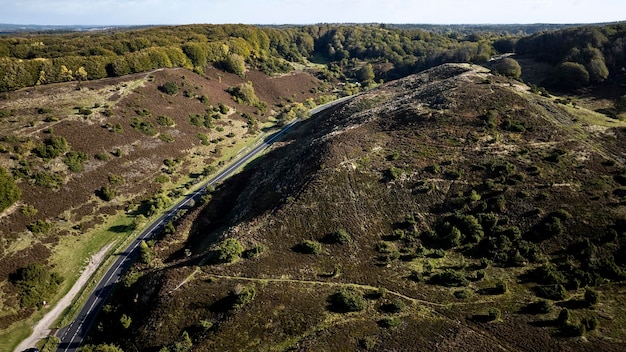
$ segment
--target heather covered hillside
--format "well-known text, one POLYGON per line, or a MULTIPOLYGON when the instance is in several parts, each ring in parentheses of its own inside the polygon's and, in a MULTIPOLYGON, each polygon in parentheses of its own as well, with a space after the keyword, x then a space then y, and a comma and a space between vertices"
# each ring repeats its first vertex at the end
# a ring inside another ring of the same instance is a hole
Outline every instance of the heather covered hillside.
POLYGON ((553 350, 623 350, 625 345, 623 293, 626 210, 624 200, 625 124, 588 109, 531 92, 530 87, 473 65, 449 63, 363 93, 304 122, 269 153, 211 192, 211 199, 175 224, 175 229, 144 248, 137 264, 125 277, 116 295, 108 302, 88 343, 114 343, 126 351, 285 350, 553 350))

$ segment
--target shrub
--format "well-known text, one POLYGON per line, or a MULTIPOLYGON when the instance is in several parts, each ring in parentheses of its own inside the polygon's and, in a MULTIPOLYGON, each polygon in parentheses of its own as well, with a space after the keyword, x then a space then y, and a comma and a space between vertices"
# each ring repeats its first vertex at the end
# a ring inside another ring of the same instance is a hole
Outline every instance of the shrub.
POLYGON ((83 168, 83 162, 89 159, 88 153, 73 151, 68 151, 65 156, 64 162, 68 167, 70 171, 77 173, 82 172, 83 168))
POLYGON ((102 152, 101 153, 97 153, 95 156, 95 159, 101 161, 108 161, 110 159, 108 153, 102 152))
POLYGON ((556 284, 555 285, 537 286, 535 289, 536 294, 541 297, 553 300, 564 300, 567 296, 567 290, 562 286, 564 285, 556 284))
POLYGON ((21 192, 14 180, 13 176, 4 169, 5 168, 0 167, 0 212, 4 210, 9 207, 18 200, 19 200, 21 196, 21 192))
POLYGON ((41 220, 37 220, 27 225, 28 230, 34 233, 35 234, 43 233, 44 234, 48 234, 52 228, 52 224, 49 222, 41 220))
POLYGON ((226 263, 229 263, 235 260, 240 258, 244 250, 244 248, 238 240, 234 238, 228 238, 221 243, 217 248, 219 261, 226 263))
POLYGON ((336 231, 326 236, 326 242, 330 243, 339 244, 343 244, 347 243, 351 241, 351 237, 345 229, 341 228, 336 231))
POLYGON ((111 188, 108 186, 102 186, 98 192, 97 193, 98 197, 105 201, 109 201, 113 199, 115 196, 115 191, 111 188))
POLYGON ((307 254, 312 254, 316 255, 320 254, 322 250, 322 246, 319 242, 311 240, 306 240, 301 243, 295 246, 295 251, 300 253, 307 254))
POLYGON ((448 269, 442 272, 435 274, 429 279, 429 283, 449 287, 455 287, 468 286, 469 282, 462 273, 456 271, 452 269, 448 269))
POLYGON ((330 304, 330 309, 333 311, 342 313, 351 312, 362 311, 365 307, 365 301, 361 293, 353 290, 344 289, 332 295, 327 299, 330 304))
POLYGON ((385 304, 380 307, 380 310, 387 313, 398 313, 402 311, 406 308, 406 304, 401 299, 397 298, 395 299, 389 303, 385 304))
POLYGON ((495 308, 490 308, 488 312, 488 321, 493 321, 500 320, 501 318, 501 313, 500 309, 493 307, 495 308))
POLYGON ((156 182, 159 183, 165 183, 169 182, 170 178, 166 175, 158 175, 155 179, 156 182))
POLYGON ((131 127, 136 130, 147 135, 152 136, 156 135, 157 131, 155 127, 151 122, 147 121, 145 121, 137 117, 133 117, 131 120, 131 127))
POLYGON ((159 139, 164 142, 167 143, 175 142, 174 141, 175 139, 174 138, 171 134, 167 133, 162 133, 159 135, 159 139))
POLYGON ((156 121, 159 125, 164 126, 173 126, 174 124, 174 122, 172 118, 168 116, 164 115, 159 115, 156 119, 156 121))
POLYGON ((551 312, 553 306, 551 302, 547 300, 543 299, 539 299, 541 300, 538 300, 528 304, 523 310, 525 313, 532 314, 546 314, 551 312))
POLYGON ((54 272, 50 272, 47 268, 40 264, 36 263, 32 263, 25 267, 18 269, 14 276, 13 274, 11 280, 17 288, 20 296, 20 307, 41 307, 44 300, 50 300, 58 289, 59 285, 63 282, 63 278, 54 272))
POLYGON ((250 303, 254 300, 256 294, 256 290, 254 286, 237 286, 231 294, 233 298, 233 308, 240 308, 250 303))
POLYGON ((521 77, 521 67, 517 61, 511 58, 504 58, 498 62, 495 66, 495 71, 505 76, 517 79, 521 77))
POLYGON ((67 141, 64 137, 57 136, 53 136, 53 137, 45 139, 42 145, 39 146, 34 150, 35 154, 45 160, 52 159, 57 157, 69 150, 69 145, 67 141))
POLYGON ((177 92, 178 94, 179 89, 178 85, 174 82, 170 82, 172 81, 168 82, 167 82, 161 86, 158 87, 159 90, 169 95, 175 95, 177 92))
POLYGON ((377 322, 377 323, 380 327, 387 328, 392 328, 397 326, 401 324, 401 319, 398 317, 385 317, 377 322))

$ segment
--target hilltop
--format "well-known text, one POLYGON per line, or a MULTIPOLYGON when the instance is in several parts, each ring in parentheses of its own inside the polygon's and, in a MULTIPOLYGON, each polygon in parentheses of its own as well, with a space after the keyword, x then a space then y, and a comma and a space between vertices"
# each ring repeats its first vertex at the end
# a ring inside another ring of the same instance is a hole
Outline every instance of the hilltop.
POLYGON ((528 86, 470 64, 447 64, 380 86, 304 121, 270 152, 212 191, 208 201, 174 224, 176 228, 142 249, 141 257, 105 308, 89 342, 118 344, 125 350, 155 351, 192 350, 469 350, 623 350, 626 342, 623 332, 625 306, 620 283, 625 279, 624 266, 626 124, 566 101, 532 93, 528 86))

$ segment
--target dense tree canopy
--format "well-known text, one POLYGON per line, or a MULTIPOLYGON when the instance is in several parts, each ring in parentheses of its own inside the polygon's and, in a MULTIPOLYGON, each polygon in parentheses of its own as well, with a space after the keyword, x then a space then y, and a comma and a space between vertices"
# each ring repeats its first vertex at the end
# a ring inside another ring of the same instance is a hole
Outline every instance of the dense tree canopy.
POLYGON ((16 184, 14 179, 12 175, 7 172, 4 168, 0 167, 0 212, 4 210, 20 199, 21 194, 20 190, 16 184))

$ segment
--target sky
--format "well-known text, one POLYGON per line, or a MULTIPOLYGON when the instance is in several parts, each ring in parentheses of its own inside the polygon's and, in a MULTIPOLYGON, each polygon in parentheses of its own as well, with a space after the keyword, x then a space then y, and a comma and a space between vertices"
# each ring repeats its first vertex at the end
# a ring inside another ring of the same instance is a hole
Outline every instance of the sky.
POLYGON ((594 23, 626 20, 626 0, 406 0, 185 0, 181 1, 173 0, 0 0, 0 23, 51 25, 129 25, 206 23, 285 24, 346 23, 410 23, 433 24, 579 23, 594 23))

